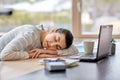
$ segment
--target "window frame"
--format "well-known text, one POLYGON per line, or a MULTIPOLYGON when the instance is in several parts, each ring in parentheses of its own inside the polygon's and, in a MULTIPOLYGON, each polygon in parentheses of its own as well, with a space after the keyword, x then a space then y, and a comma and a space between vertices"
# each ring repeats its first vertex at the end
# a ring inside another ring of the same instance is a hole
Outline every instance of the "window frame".
MULTIPOLYGON (((98 38, 98 35, 94 34, 89 34, 85 35, 87 34, 82 34, 82 31, 81 20, 82 6, 82 0, 72 0, 72 18, 73 16, 72 21, 72 26, 73 34, 75 38, 81 38, 79 39, 84 38, 96 38, 94 39, 98 38), (79 7, 80 10, 78 10, 78 2, 80 4, 79 7)), ((117 38, 120 39, 120 35, 119 34, 115 34, 114 33, 113 38, 117 38)))

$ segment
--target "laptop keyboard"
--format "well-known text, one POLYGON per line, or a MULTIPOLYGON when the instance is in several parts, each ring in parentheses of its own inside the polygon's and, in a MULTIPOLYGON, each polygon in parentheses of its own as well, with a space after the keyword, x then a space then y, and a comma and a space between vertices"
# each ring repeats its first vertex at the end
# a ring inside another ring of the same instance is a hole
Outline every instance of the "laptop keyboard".
POLYGON ((95 58, 96 56, 96 54, 84 54, 83 53, 82 58, 95 58))
POLYGON ((82 56, 94 57, 96 55, 92 54, 85 54, 82 56))

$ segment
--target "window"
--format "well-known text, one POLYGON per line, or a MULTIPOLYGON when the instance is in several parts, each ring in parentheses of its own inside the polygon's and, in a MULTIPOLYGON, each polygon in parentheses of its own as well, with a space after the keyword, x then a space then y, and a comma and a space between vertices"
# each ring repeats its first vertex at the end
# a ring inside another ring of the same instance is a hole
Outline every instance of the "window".
POLYGON ((96 38, 99 31, 99 30, 100 25, 109 24, 113 24, 113 33, 114 37, 119 38, 120 38, 120 26, 119 28, 120 24, 120 7, 119 9, 120 0, 114 0, 116 1, 112 0, 75 0, 73 6, 74 4, 75 9, 73 13, 74 14, 77 16, 75 18, 75 15, 73 19, 76 20, 77 24, 73 23, 73 26, 75 26, 74 31, 74 33, 76 37, 91 38, 96 38))
POLYGON ((9 9, 10 10, 12 10, 12 14, 11 15, 1 14, 0 15, 0 32, 3 33, 8 31, 15 27, 20 26, 18 25, 31 24, 35 25, 42 24, 46 26, 44 27, 53 27, 57 28, 62 27, 67 29, 72 30, 72 0, 1 0, 0 3, 0 13, 4 12, 9 9))

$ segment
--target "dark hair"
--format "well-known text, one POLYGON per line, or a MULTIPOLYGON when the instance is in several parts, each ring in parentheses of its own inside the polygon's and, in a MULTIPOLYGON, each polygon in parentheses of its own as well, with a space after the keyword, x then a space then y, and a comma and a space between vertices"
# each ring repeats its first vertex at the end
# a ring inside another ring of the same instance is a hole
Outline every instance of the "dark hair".
POLYGON ((66 29, 60 28, 55 31, 57 32, 65 35, 66 47, 67 48, 68 48, 72 45, 73 41, 73 37, 72 33, 68 30, 66 29))

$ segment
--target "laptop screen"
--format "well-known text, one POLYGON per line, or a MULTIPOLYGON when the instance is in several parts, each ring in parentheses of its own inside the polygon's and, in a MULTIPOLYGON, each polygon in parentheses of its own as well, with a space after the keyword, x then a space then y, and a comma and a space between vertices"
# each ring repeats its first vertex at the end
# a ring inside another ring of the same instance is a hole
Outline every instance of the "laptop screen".
POLYGON ((112 38, 112 35, 113 25, 102 25, 101 24, 99 33, 99 37, 98 41, 99 39, 98 44, 98 51, 97 49, 98 53, 97 51, 98 55, 97 53, 97 58, 100 58, 105 56, 109 54, 109 51, 111 42, 110 42, 112 38))

